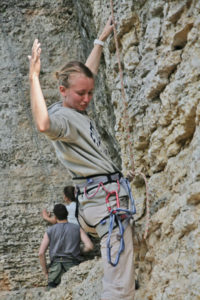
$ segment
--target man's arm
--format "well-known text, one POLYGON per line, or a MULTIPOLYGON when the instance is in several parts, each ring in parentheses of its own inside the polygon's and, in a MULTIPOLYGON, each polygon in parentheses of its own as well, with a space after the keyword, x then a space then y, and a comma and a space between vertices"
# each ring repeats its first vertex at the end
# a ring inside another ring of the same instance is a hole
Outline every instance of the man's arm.
POLYGON ((50 123, 46 104, 41 88, 39 79, 40 69, 40 57, 41 51, 40 44, 37 39, 36 39, 33 44, 32 51, 32 55, 28 56, 30 64, 29 71, 30 91, 31 101, 32 113, 37 127, 40 132, 44 132, 49 129, 50 123))
POLYGON ((39 253, 39 258, 40 262, 43 272, 44 273, 46 277, 48 277, 48 273, 46 263, 46 256, 45 254, 47 249, 49 245, 49 239, 47 233, 45 233, 42 241, 40 246, 39 253))
POLYGON ((57 222, 56 217, 54 216, 51 217, 50 213, 46 211, 48 210, 44 209, 43 208, 42 215, 43 219, 52 224, 56 224, 57 222))
MULTIPOLYGON (((97 44, 95 44, 85 64, 95 75, 98 73, 98 70, 100 62, 102 52, 103 48, 101 45, 97 44)), ((98 39, 103 42, 105 41, 113 30, 112 19, 112 17, 110 17, 105 26, 101 34, 98 39)))
POLYGON ((80 229, 80 233, 81 241, 83 242, 84 246, 84 248, 82 250, 84 253, 87 252, 91 251, 93 248, 94 247, 92 242, 85 232, 81 227, 80 229))

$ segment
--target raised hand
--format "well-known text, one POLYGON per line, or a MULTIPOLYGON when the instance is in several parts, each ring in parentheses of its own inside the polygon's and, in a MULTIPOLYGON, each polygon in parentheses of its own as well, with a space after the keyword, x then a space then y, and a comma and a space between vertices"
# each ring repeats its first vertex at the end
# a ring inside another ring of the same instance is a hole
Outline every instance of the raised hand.
POLYGON ((43 209, 42 214, 42 216, 44 220, 48 220, 51 215, 49 211, 48 213, 46 209, 43 209))
POLYGON ((128 171, 128 172, 127 176, 126 176, 130 183, 132 181, 135 175, 135 172, 131 171, 128 171))
POLYGON ((41 45, 38 40, 39 39, 35 39, 35 40, 32 47, 32 55, 28 57, 30 63, 29 70, 29 77, 30 81, 34 77, 36 76, 39 77, 41 64, 40 59, 41 50, 40 45, 41 45))
POLYGON ((104 41, 108 38, 108 36, 112 33, 114 25, 113 24, 112 20, 112 16, 110 16, 102 32, 99 37, 99 40, 104 41))

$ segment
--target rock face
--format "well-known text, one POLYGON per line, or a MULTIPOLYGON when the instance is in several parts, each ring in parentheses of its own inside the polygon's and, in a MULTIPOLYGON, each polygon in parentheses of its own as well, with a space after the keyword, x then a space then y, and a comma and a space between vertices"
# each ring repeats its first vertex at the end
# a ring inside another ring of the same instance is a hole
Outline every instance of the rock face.
MULTIPOLYGON (((199 88, 200 60, 200 42, 199 38, 200 24, 200 2, 195 0, 172 1, 156 0, 122 0, 113 2, 117 24, 117 36, 120 48, 120 57, 123 69, 125 90, 128 109, 130 138, 135 170, 144 173, 148 179, 151 217, 147 239, 143 237, 145 226, 145 185, 140 175, 135 178, 132 185, 133 194, 136 200, 137 212, 134 230, 136 274, 140 285, 135 298, 153 300, 177 299, 192 300, 200 299, 200 230, 199 226, 200 212, 200 96, 199 88)), ((28 1, 2 0, 0 4, 0 63, 1 93, 0 97, 1 169, 1 190, 0 205, 1 209, 0 280, 1 298, 6 299, 100 299, 102 269, 100 260, 96 259, 82 264, 63 276, 62 284, 55 291, 45 292, 42 288, 45 284, 38 261, 37 253, 46 225, 42 220, 40 214, 42 208, 46 207, 51 210, 54 203, 62 201, 62 189, 66 183, 70 183, 70 179, 65 169, 60 165, 50 144, 44 137, 36 132, 32 119, 30 109, 28 77, 28 61, 27 56, 30 52, 34 38, 38 37, 42 44, 42 63, 41 82, 48 105, 59 98, 53 74, 65 61, 75 59, 85 61, 94 41, 110 14, 110 4, 107 0, 61 1, 28 1), (73 281, 73 286, 66 284, 73 281)), ((99 75, 96 84, 96 93, 89 112, 96 120, 103 138, 109 147, 113 158, 126 175, 131 166, 128 151, 128 144, 124 122, 124 108, 120 88, 120 80, 113 36, 106 42, 99 75)))

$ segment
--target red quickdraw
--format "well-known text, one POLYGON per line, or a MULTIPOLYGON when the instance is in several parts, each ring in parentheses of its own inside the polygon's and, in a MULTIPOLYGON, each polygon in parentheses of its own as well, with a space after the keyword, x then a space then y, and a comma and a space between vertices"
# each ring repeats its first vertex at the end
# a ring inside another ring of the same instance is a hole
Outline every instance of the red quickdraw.
MULTIPOLYGON (((119 193, 120 189, 120 185, 118 180, 117 179, 118 189, 119 190, 110 191, 110 192, 105 189, 105 187, 103 187, 106 192, 108 193, 105 200, 106 202, 107 208, 110 214, 111 211, 111 208, 109 200, 110 196, 115 195, 116 199, 116 204, 117 208, 120 208, 119 193)), ((114 210, 113 212, 115 215, 116 211, 116 210, 114 210)))
MULTIPOLYGON (((119 198, 120 184, 118 179, 117 181, 118 188, 117 190, 109 191, 106 189, 103 183, 104 182, 101 182, 99 183, 97 188, 95 192, 91 195, 89 196, 87 193, 87 185, 84 189, 84 192, 85 196, 89 199, 93 198, 98 192, 101 186, 103 189, 107 194, 105 200, 107 208, 110 214, 111 210, 111 206, 110 205, 109 198, 113 195, 115 195, 116 199, 116 204, 117 208, 120 208, 120 202, 119 198)), ((113 212, 114 213, 116 213, 115 209, 113 212)))

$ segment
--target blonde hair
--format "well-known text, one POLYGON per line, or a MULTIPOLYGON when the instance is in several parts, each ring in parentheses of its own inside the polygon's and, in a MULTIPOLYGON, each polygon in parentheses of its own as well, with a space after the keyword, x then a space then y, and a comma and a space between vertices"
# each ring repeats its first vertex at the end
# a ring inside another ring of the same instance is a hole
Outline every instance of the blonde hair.
POLYGON ((72 61, 63 66, 60 71, 56 71, 55 73, 55 77, 57 78, 59 85, 61 85, 67 88, 70 86, 70 75, 74 73, 77 73, 85 75, 86 77, 94 79, 94 76, 90 69, 85 65, 82 63, 78 61, 72 61))

